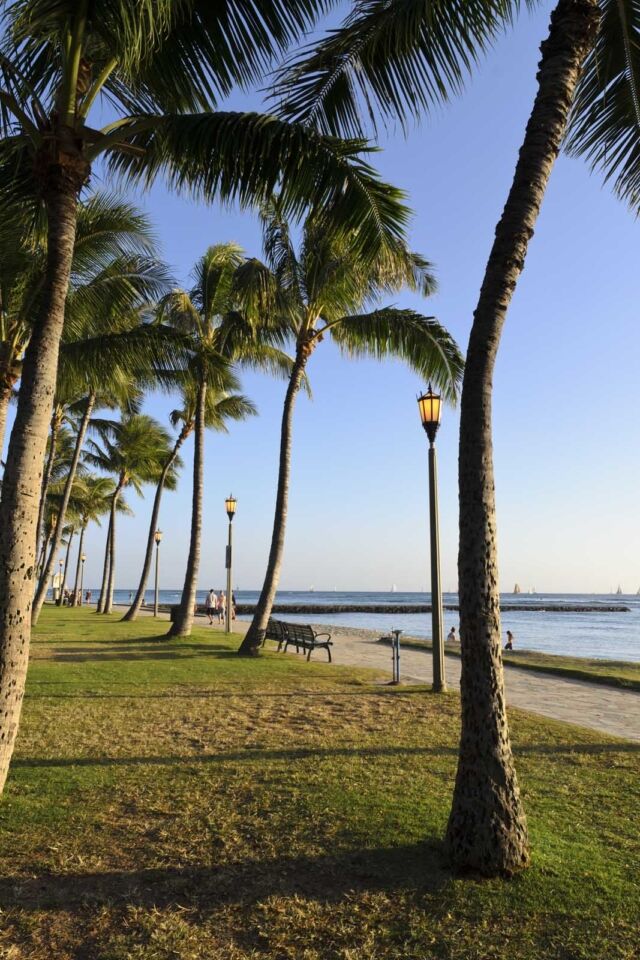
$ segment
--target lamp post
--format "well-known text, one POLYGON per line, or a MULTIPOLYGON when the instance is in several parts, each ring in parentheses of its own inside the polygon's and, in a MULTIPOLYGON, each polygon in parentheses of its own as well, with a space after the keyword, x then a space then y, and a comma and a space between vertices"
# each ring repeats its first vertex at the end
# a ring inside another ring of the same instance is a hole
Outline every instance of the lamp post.
POLYGON ((86 555, 83 553, 81 556, 81 565, 80 588, 80 593, 78 603, 81 606, 83 603, 83 591, 84 569, 86 559, 86 555))
POLYGON ((59 593, 56 602, 58 606, 62 606, 63 592, 63 586, 62 582, 63 574, 63 569, 64 561, 62 557, 59 560, 59 578, 58 589, 59 593))
POLYGON ((435 438, 440 425, 441 411, 441 396, 433 392, 430 383, 427 392, 417 398, 422 425, 429 439, 429 491, 430 525, 431 581, 433 678, 433 692, 442 692, 446 690, 445 674, 442 599, 440 576, 439 530, 437 476, 437 466, 435 444, 435 438))
POLYGON ((159 588, 158 584, 159 570, 159 546, 163 536, 162 531, 158 528, 155 532, 154 537, 156 548, 155 579, 154 610, 154 617, 158 617, 159 607, 159 588))
POLYGON ((232 633, 232 524, 236 509, 237 501, 231 494, 225 501, 225 507, 229 521, 228 534, 228 543, 226 553, 227 587, 225 632, 232 633))

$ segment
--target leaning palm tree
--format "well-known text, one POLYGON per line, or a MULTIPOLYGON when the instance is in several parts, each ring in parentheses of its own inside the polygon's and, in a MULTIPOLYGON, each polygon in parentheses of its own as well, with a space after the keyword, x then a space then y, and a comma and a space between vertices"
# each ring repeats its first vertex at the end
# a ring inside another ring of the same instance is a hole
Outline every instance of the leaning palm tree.
POLYGON ((454 341, 439 323, 410 310, 377 306, 382 296, 406 286, 428 295, 435 285, 429 262, 400 244, 373 263, 361 261, 348 239, 333 238, 322 219, 307 221, 299 256, 294 250, 287 222, 283 218, 276 201, 263 214, 267 267, 254 263, 248 267, 247 291, 250 296, 256 282, 263 291, 272 291, 271 322, 295 347, 295 358, 285 396, 281 428, 279 468, 272 539, 264 582, 251 624, 240 647, 241 654, 256 655, 262 643, 278 585, 283 556, 288 500, 294 405, 311 355, 326 336, 330 337, 346 356, 398 357, 406 361, 417 373, 441 386, 450 400, 454 399, 462 368, 462 359, 454 341))
MULTIPOLYGON (((73 607, 78 604, 80 580, 80 576, 85 534, 87 527, 93 522, 100 526, 100 518, 110 512, 111 502, 115 485, 112 477, 84 476, 80 481, 76 480, 74 491, 75 507, 78 519, 78 524, 80 532, 72 603, 73 607)), ((128 509, 120 497, 119 509, 128 509)))
MULTIPOLYGON (((116 257, 86 282, 75 287, 68 297, 58 378, 57 408, 62 406, 60 395, 70 400, 72 406, 80 415, 78 424, 73 462, 68 473, 66 495, 69 496, 93 411, 97 403, 112 407, 134 404, 143 386, 157 386, 159 378, 167 379, 175 359, 175 335, 155 325, 142 325, 140 312, 149 296, 155 298, 166 289, 167 280, 163 267, 155 261, 135 256, 116 257)), ((46 595, 47 585, 65 520, 66 503, 63 499, 47 561, 41 575, 32 610, 32 622, 36 624, 46 595)))
MULTIPOLYGON (((553 166, 569 124, 568 151, 584 156, 612 182, 615 190, 637 213, 640 194, 640 45, 640 8, 630 0, 560 0, 553 11, 537 74, 538 87, 508 198, 496 231, 472 325, 462 390, 459 469, 460 515, 459 571, 462 671, 462 731, 459 765, 446 841, 455 864, 489 874, 509 873, 529 863, 527 828, 514 768, 506 717, 500 647, 500 622, 491 426, 492 377, 503 324, 521 272, 553 166)), ((428 109, 458 89, 465 74, 520 5, 490 0, 441 7, 390 0, 371 0, 356 7, 345 25, 283 74, 284 115, 337 134, 361 135, 367 124, 360 107, 367 102, 367 116, 405 119, 428 109)))
POLYGON ((43 289, 21 371, 21 390, 5 467, 0 512, 0 698, 4 706, 0 737, 0 790, 4 785, 18 726, 27 667, 37 507, 32 492, 39 487, 51 403, 55 387, 60 342, 73 253, 79 197, 90 178, 93 164, 102 157, 109 172, 147 185, 160 175, 172 186, 208 199, 236 200, 245 206, 263 201, 280 184, 287 212, 300 216, 309 205, 329 210, 335 226, 348 230, 358 226, 363 255, 368 255, 404 233, 408 213, 401 193, 381 181, 363 157, 370 148, 361 140, 345 142, 270 116, 218 110, 218 101, 238 86, 260 81, 275 58, 304 33, 326 7, 324 0, 226 0, 221 4, 203 0, 159 0, 136 5, 134 17, 129 0, 14 0, 2 6, 4 35, 0 57, 0 203, 11 197, 46 212, 47 252, 43 289), (110 122, 99 127, 100 100, 109 102, 110 122))
POLYGON ((199 568, 204 480, 204 438, 207 425, 221 431, 229 420, 242 420, 256 412, 252 402, 236 393, 239 384, 233 369, 234 365, 256 367, 280 375, 289 368, 290 360, 273 345, 279 335, 260 323, 254 324, 249 315, 239 309, 238 280, 245 265, 243 250, 236 244, 229 243, 211 246, 195 266, 193 288, 189 291, 174 290, 161 305, 160 316, 190 339, 192 355, 188 378, 183 383, 183 417, 193 421, 194 443, 192 514, 189 552, 180 606, 170 631, 173 636, 189 636, 192 626, 199 568))
MULTIPOLYGON (((115 521, 118 502, 123 490, 130 486, 141 496, 143 484, 158 481, 172 447, 169 434, 158 422, 146 415, 137 414, 112 425, 111 436, 103 439, 102 446, 92 440, 88 442, 87 462, 98 469, 117 477, 111 501, 102 587, 98 607, 98 613, 112 613, 116 555, 115 544, 115 521)), ((168 473, 164 484, 169 487, 175 484, 175 477, 168 473)))

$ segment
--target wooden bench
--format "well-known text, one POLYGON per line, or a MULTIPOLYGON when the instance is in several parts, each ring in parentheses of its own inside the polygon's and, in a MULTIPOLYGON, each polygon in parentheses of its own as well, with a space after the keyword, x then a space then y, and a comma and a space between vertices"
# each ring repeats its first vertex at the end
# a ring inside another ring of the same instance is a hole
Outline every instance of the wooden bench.
POLYGON ((297 653, 300 647, 304 650, 308 650, 307 661, 309 661, 312 652, 316 649, 327 649, 328 661, 332 663, 331 649, 332 643, 330 634, 326 633, 316 633, 311 626, 299 624, 281 622, 286 632, 286 638, 284 641, 284 651, 286 652, 288 645, 293 644, 296 648, 297 653))
POLYGON ((278 651, 286 640, 286 635, 285 624, 278 620, 270 618, 262 642, 262 646, 264 646, 268 638, 278 643, 278 651))

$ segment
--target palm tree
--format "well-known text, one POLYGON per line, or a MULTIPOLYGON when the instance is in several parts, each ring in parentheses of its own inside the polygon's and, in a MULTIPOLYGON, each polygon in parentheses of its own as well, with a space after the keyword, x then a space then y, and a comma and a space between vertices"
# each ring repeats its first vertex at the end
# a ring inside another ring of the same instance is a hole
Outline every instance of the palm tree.
MULTIPOLYGON (((112 437, 104 437, 102 448, 94 441, 88 442, 87 462, 106 473, 115 475, 117 479, 111 498, 109 523, 102 585, 98 608, 99 613, 112 613, 115 572, 115 521, 118 502, 123 490, 130 486, 141 496, 143 484, 157 481, 171 450, 171 441, 168 432, 156 421, 146 415, 136 414, 114 424, 111 431, 112 437)), ((169 473, 165 479, 165 485, 171 488, 176 479, 169 473)))
POLYGON ((189 552, 180 606, 170 631, 171 636, 188 636, 192 627, 199 569, 204 475, 204 437, 207 426, 223 431, 227 420, 242 420, 256 412, 252 402, 235 392, 239 385, 232 368, 234 364, 257 367, 280 374, 289 367, 289 359, 272 345, 271 333, 259 325, 253 325, 248 315, 238 309, 237 281, 245 262, 243 251, 237 244, 227 243, 210 247, 194 268, 194 287, 188 292, 180 290, 173 291, 161 306, 160 316, 190 339, 193 358, 190 367, 190 375, 183 384, 183 408, 175 417, 193 425, 194 439, 192 514, 189 552))
POLYGON ((23 364, 15 425, 7 453, 0 510, 0 698, 4 706, 0 739, 0 790, 4 785, 18 727, 28 659, 37 508, 33 492, 39 487, 71 269, 80 193, 89 181, 93 163, 101 157, 110 172, 147 185, 163 174, 169 185, 207 199, 238 200, 244 207, 266 199, 280 183, 284 206, 291 215, 301 215, 310 204, 327 210, 336 227, 349 230, 359 226, 364 256, 402 235, 408 215, 401 193, 381 181, 363 157, 370 148, 361 140, 345 142, 270 116, 217 110, 217 102, 235 87, 261 80, 274 58, 305 33, 325 6, 324 0, 294 0, 286 5, 272 0, 228 0, 223 5, 204 0, 158 0, 137 5, 135 17, 127 0, 15 0, 3 6, 4 39, 0 53, 0 196, 45 211, 48 247, 43 286, 23 364), (104 97, 117 117, 99 129, 94 118, 100 100, 104 97))
POLYGON ((426 295, 433 291, 435 284, 429 263, 400 244, 373 263, 363 262, 348 240, 332 237, 322 219, 307 221, 299 257, 295 252, 287 223, 282 217, 278 202, 274 202, 263 214, 265 245, 268 267, 254 262, 247 285, 249 292, 256 281, 264 291, 272 290, 272 324, 295 345, 295 357, 285 397, 281 428, 279 469, 272 539, 265 579, 252 622, 239 650, 242 654, 256 655, 259 651, 277 590, 283 557, 288 498, 294 405, 310 357, 327 334, 347 356, 397 357, 405 360, 422 376, 439 384, 450 400, 454 399, 462 368, 462 360, 455 342, 436 321, 411 311, 388 307, 362 312, 368 306, 377 306, 382 295, 407 286, 426 295))
MULTIPOLYGON (((640 49, 635 41, 640 25, 640 9, 626 0, 560 0, 553 11, 537 74, 538 87, 507 201, 496 230, 472 324, 462 388, 459 467, 460 535, 458 560, 462 667, 462 727, 458 770, 446 840, 454 864, 491 875, 513 872, 529 863, 528 833, 511 751, 506 714, 500 646, 500 618, 491 422, 492 376, 503 325, 524 262, 555 159, 560 151, 575 96, 569 148, 585 155, 615 181, 615 189, 637 209, 640 183, 640 153, 638 149, 640 49)), ((346 24, 284 74, 281 92, 288 100, 284 114, 334 133, 362 134, 364 127, 358 97, 364 94, 370 118, 376 112, 387 118, 419 114, 459 89, 464 75, 519 6, 492 0, 442 7, 391 0, 372 0, 356 9, 346 24)))
MULTIPOLYGON (((156 297, 166 289, 167 281, 162 267, 154 261, 127 256, 116 258, 69 294, 58 375, 58 393, 70 398, 81 415, 78 425, 74 457, 67 476, 66 498, 69 496, 85 438, 96 403, 110 407, 134 404, 144 385, 157 385, 161 363, 165 367, 161 375, 165 380, 175 359, 174 334, 157 326, 141 325, 139 312, 148 296, 156 297)), ((46 565, 42 573, 32 609, 32 623, 36 623, 46 596, 47 586, 62 534, 67 503, 63 499, 46 565)), ((55 408, 64 409, 60 402, 55 408)))
MULTIPOLYGON (((72 605, 76 606, 78 602, 81 565, 81 558, 83 553, 84 537, 88 525, 93 521, 100 526, 100 517, 109 512, 115 485, 114 481, 110 477, 87 476, 76 482, 74 486, 75 496, 75 508, 78 518, 78 524, 80 532, 72 605)), ((120 498, 118 508, 127 510, 126 506, 120 498)))

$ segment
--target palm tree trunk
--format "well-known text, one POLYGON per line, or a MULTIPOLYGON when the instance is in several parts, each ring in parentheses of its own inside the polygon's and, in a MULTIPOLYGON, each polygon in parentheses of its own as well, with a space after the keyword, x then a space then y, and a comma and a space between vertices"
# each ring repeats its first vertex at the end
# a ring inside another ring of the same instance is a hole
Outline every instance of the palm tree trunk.
POLYGON ((91 394, 87 400, 87 406, 79 427, 72 459, 66 480, 61 503, 55 527, 53 541, 35 598, 32 614, 32 624, 36 625, 46 594, 48 581, 62 537, 62 533, 69 501, 89 422, 95 402, 95 394, 91 394))
POLYGON ((73 538, 75 534, 75 527, 71 526, 65 557, 64 571, 63 576, 62 593, 67 584, 67 576, 71 549, 73 538))
POLYGON ((490 255, 471 331, 462 391, 459 462, 460 519, 459 564, 462 728, 458 769, 445 843, 455 866, 489 875, 509 874, 529 863, 527 827, 514 767, 507 722, 500 644, 501 636, 491 422, 492 375, 503 323, 532 237, 547 183, 564 135, 568 113, 585 56, 594 42, 599 20, 597 0, 561 0, 552 15, 549 38, 543 43, 538 75, 539 88, 520 153, 513 182, 490 255))
POLYGON ((31 629, 31 606, 33 597, 38 509, 48 425, 55 391, 59 349, 75 239, 78 195, 89 170, 83 165, 57 161, 49 165, 43 191, 48 223, 47 259, 42 298, 24 361, 18 405, 7 456, 0 507, 0 701, 2 705, 0 720, 0 791, 4 787, 18 729, 27 670, 31 629))
POLYGON ((102 612, 109 615, 112 611, 115 570, 115 531, 117 504, 118 499, 125 482, 125 477, 122 473, 112 499, 108 536, 109 566, 107 578, 107 583, 102 612))
POLYGON ((140 580, 136 595, 130 608, 123 617, 122 621, 134 621, 137 617, 144 600, 149 573, 151 566, 157 526, 162 495, 167 476, 171 467, 175 460, 180 448, 191 431, 191 427, 185 425, 181 431, 174 446, 173 450, 163 468, 161 476, 156 489, 150 522, 146 551, 140 580))
POLYGON ((83 552, 83 544, 86 527, 83 523, 80 529, 80 533, 75 576, 73 595, 71 603, 74 607, 78 605, 78 594, 80 581, 81 559, 83 552))
POLYGON ((115 508, 110 523, 109 535, 110 547, 109 545, 110 559, 110 563, 106 596, 103 613, 108 614, 112 613, 115 567, 115 508))
POLYGON ((56 414, 51 418, 50 431, 50 436, 49 451, 42 479, 40 494, 36 532, 36 554, 43 537, 43 531, 46 501, 55 458, 57 443, 57 438, 61 423, 60 419, 56 414))
POLYGON ((53 527, 49 526, 46 536, 43 540, 37 565, 37 570, 41 570, 45 560, 46 554, 52 539, 53 533, 53 527))
POLYGON ((111 530, 111 511, 110 516, 105 545, 105 555, 103 569, 103 574, 100 593, 96 613, 103 613, 105 606, 110 567, 111 530))
POLYGON ((265 578, 253 619, 238 651, 242 655, 257 655, 263 640, 278 586, 282 564, 288 504, 292 435, 292 424, 295 402, 302 380, 306 363, 310 354, 310 348, 306 346, 298 347, 285 398, 281 426, 279 469, 276 501, 271 545, 265 578))
POLYGON ((207 386, 204 377, 199 384, 195 422, 192 505, 192 513, 190 545, 185 578, 180 605, 176 618, 169 631, 169 636, 189 636, 192 630, 199 568, 202 519, 204 464, 205 413, 207 386))

